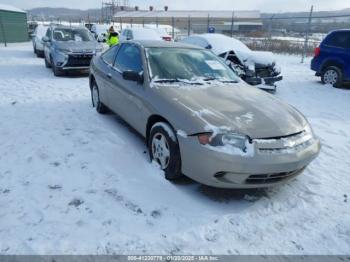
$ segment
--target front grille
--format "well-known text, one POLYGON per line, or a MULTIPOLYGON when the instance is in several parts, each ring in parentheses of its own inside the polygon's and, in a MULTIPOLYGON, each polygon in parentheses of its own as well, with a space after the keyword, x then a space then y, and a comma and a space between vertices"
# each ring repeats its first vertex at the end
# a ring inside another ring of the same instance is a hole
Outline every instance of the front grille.
POLYGON ((70 54, 67 62, 66 67, 72 67, 77 66, 75 67, 85 66, 89 66, 92 58, 93 58, 93 55, 91 54, 70 54))
POLYGON ((274 69, 273 67, 269 66, 267 67, 257 67, 255 68, 256 76, 259 77, 263 78, 274 77, 280 74, 279 73, 279 72, 274 69))
POLYGON ((298 170, 290 172, 275 173, 271 174, 266 174, 250 175, 246 180, 246 184, 263 184, 276 183, 289 178, 297 174, 303 170, 301 169, 302 170, 298 170))
POLYGON ((262 78, 269 77, 273 76, 273 72, 268 68, 257 68, 256 71, 257 76, 262 78))
POLYGON ((252 140, 256 143, 259 154, 284 154, 295 153, 300 151, 306 148, 312 144, 313 140, 312 135, 307 133, 304 131, 299 133, 285 137, 276 138, 268 139, 256 139, 252 140))

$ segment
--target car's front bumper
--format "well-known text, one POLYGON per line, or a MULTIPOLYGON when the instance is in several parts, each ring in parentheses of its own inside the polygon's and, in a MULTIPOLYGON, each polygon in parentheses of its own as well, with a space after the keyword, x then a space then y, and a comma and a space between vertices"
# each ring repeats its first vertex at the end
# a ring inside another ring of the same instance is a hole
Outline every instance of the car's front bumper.
POLYGON ((318 155, 320 148, 320 144, 318 140, 313 138, 309 145, 301 150, 291 153, 276 153, 270 154, 260 153, 256 145, 254 145, 254 156, 247 156, 233 155, 211 150, 199 144, 197 137, 178 137, 182 162, 182 173, 203 184, 216 187, 227 188, 251 188, 268 187, 282 183, 300 174, 311 161, 318 155))
POLYGON ((262 78, 256 77, 250 77, 245 80, 248 84, 258 87, 260 89, 271 92, 276 92, 276 82, 283 80, 283 76, 275 76, 271 77, 266 77, 262 78))
POLYGON ((57 52, 55 56, 55 64, 58 69, 63 70, 88 70, 90 66, 91 61, 94 56, 94 54, 90 53, 68 53, 66 54, 57 52))

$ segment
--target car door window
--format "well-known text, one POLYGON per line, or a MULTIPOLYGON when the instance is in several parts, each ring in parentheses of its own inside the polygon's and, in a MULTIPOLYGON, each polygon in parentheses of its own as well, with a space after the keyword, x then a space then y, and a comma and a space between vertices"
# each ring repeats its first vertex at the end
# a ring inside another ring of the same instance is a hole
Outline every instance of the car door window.
POLYGON ((101 57, 104 62, 110 65, 113 65, 114 63, 115 58, 119 48, 119 45, 117 45, 113 47, 108 50, 103 54, 102 55, 101 57))
POLYGON ((334 33, 328 41, 327 45, 329 46, 343 48, 350 48, 350 33, 348 32, 336 32, 338 33, 334 33))
POLYGON ((120 48, 115 61, 115 67, 122 72, 127 71, 131 71, 140 72, 143 70, 142 63, 140 48, 133 44, 123 44, 120 48))

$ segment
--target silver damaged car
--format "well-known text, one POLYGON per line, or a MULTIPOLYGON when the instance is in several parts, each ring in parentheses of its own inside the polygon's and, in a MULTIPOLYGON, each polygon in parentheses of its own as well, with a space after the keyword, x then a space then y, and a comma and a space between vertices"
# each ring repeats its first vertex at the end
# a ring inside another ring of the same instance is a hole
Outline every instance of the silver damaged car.
POLYGON ((88 70, 93 56, 103 51, 103 46, 97 42, 86 28, 80 27, 72 27, 57 25, 51 25, 48 29, 45 36, 42 39, 44 46, 44 50, 45 66, 52 69, 55 76, 63 76, 67 71, 80 70, 88 70))
POLYGON ((305 117, 294 108, 271 95, 246 84, 219 58, 210 51, 202 48, 180 43, 169 43, 161 41, 121 42, 92 60, 90 71, 90 88, 93 105, 100 114, 111 110, 121 117, 137 131, 145 137, 151 159, 157 163, 164 172, 167 179, 176 179, 184 175, 206 185, 225 188, 252 188, 273 186, 284 182, 300 174, 319 153, 320 145, 305 117))

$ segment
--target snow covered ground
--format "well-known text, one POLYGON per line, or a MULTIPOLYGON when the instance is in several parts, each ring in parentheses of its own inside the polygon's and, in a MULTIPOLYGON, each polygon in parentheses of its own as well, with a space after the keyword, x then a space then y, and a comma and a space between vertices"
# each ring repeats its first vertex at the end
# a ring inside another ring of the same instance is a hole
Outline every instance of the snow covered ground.
POLYGON ((321 154, 307 169, 304 174, 282 186, 267 190, 248 191, 211 189, 186 179, 177 183, 170 183, 164 179, 161 171, 149 162, 144 141, 121 120, 113 115, 99 116, 91 106, 87 77, 66 77, 56 78, 50 70, 45 68, 43 60, 34 57, 30 43, 9 45, 8 49, 0 46, 0 254, 140 254, 144 253, 165 254, 350 254, 350 90, 343 90, 321 85, 306 64, 302 65, 298 56, 277 56, 285 78, 278 87, 277 96, 295 106, 307 116, 323 145, 321 154))

